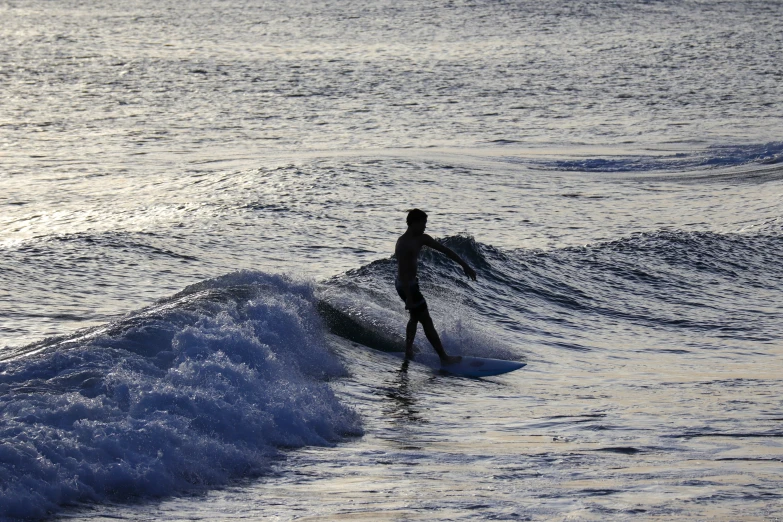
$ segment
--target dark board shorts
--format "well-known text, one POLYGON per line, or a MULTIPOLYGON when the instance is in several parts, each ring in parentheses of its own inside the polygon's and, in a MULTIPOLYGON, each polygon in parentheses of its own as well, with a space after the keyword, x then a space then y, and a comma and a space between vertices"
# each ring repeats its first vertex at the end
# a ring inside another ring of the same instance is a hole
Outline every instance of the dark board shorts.
POLYGON ((410 309, 407 304, 407 294, 404 285, 397 279, 395 279, 395 287, 399 296, 406 304, 405 308, 410 310, 412 312, 427 308, 427 303, 419 288, 418 279, 417 279, 409 284, 407 291, 411 293, 411 299, 413 303, 410 309))

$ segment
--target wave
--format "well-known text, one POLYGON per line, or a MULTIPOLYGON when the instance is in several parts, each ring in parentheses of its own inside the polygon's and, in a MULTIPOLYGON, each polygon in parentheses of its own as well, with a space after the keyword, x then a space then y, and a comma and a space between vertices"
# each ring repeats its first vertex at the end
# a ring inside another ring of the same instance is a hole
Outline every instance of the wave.
POLYGON ((0 364, 0 401, 3 411, 0 427, 0 517, 43 518, 66 504, 151 497, 222 484, 234 478, 264 474, 281 448, 331 444, 362 433, 359 415, 339 402, 326 381, 346 374, 339 360, 327 349, 311 286, 284 277, 255 272, 242 272, 194 285, 174 297, 116 322, 69 337, 45 341, 0 364))
POLYGON ((570 160, 544 160, 532 162, 533 167, 545 170, 606 173, 676 172, 733 167, 748 165, 765 166, 780 165, 783 161, 783 142, 771 142, 763 144, 739 145, 714 145, 700 151, 684 152, 667 155, 647 155, 604 158, 589 158, 570 160))
POLYGON ((84 252, 84 245, 93 246, 98 246, 109 252, 114 251, 120 252, 125 255, 131 253, 141 256, 170 258, 180 261, 195 261, 198 257, 172 251, 155 243, 159 241, 157 233, 148 232, 120 233, 116 232, 55 234, 44 236, 38 236, 31 239, 15 242, 13 254, 39 257, 47 255, 56 255, 61 256, 75 251, 84 252))
MULTIPOLYGON (((438 253, 423 251, 420 276, 436 325, 444 325, 444 342, 461 348, 458 353, 502 357, 524 355, 522 345, 542 342, 578 350, 591 349, 576 342, 587 331, 608 328, 631 330, 641 328, 665 329, 686 336, 687 330, 698 334, 685 342, 707 346, 704 335, 738 341, 772 341, 780 336, 777 325, 781 317, 776 295, 783 289, 783 270, 776 261, 783 253, 783 242, 777 225, 771 224, 748 233, 724 234, 705 232, 662 231, 641 234, 588 246, 547 251, 525 250, 504 251, 463 236, 447 237, 442 241, 476 267, 480 282, 469 284, 457 265, 438 253), (481 325, 491 326, 483 335, 481 325)), ((405 315, 392 287, 396 261, 392 258, 375 262, 331 280, 325 297, 359 325, 349 327, 354 331, 367 330, 390 341, 386 344, 400 346, 405 315)))

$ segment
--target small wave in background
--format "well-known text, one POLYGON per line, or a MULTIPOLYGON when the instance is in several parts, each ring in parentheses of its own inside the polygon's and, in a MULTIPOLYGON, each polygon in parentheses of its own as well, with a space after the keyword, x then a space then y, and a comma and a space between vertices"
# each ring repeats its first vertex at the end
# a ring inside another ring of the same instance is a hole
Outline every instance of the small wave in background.
POLYGON ((582 172, 633 173, 651 173, 665 171, 680 173, 700 169, 708 169, 734 167, 749 165, 777 165, 783 162, 783 142, 772 142, 764 144, 732 145, 712 145, 703 150, 662 154, 654 154, 615 158, 592 158, 530 162, 532 166, 543 169, 582 172))

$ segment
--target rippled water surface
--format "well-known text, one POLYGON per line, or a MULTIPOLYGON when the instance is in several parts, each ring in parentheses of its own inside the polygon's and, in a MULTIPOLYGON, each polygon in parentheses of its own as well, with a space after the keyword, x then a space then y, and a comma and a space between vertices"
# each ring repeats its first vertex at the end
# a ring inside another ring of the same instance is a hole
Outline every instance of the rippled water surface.
POLYGON ((783 246, 783 39, 780 2, 495 2, 365 2, 95 2, 22 0, 0 5, 0 518, 216 520, 238 519, 773 520, 781 517, 783 310, 780 305, 783 246), (393 288, 393 245, 412 206, 430 212, 428 229, 477 268, 478 282, 467 282, 455 264, 433 253, 422 255, 421 286, 449 352, 527 361, 520 372, 479 380, 449 377, 383 352, 400 346, 406 317, 393 288))

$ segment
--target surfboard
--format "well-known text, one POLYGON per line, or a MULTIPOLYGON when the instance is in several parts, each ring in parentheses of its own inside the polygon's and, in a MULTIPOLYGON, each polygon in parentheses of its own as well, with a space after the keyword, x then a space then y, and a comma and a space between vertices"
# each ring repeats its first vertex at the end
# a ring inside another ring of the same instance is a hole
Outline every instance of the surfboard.
MULTIPOLYGON (((499 375, 514 371, 526 366, 526 363, 514 361, 468 356, 462 356, 462 359, 457 363, 446 365, 441 365, 439 357, 434 354, 416 354, 411 362, 422 364, 436 371, 452 375, 470 377, 486 377, 499 375)), ((404 360, 404 352, 392 352, 391 354, 404 360)))

